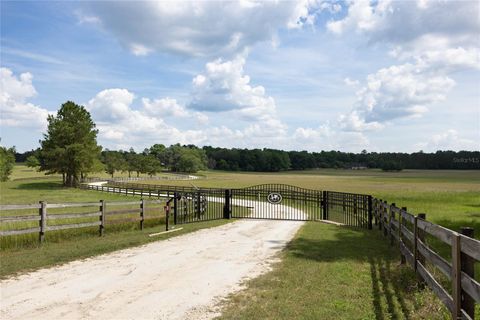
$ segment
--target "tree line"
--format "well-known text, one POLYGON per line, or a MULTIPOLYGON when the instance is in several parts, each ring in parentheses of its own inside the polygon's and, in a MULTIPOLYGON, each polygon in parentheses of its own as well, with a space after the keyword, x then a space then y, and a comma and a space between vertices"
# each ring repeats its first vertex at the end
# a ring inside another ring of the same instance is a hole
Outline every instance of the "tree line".
POLYGON ((346 168, 350 169, 373 168, 380 168, 386 171, 408 169, 480 169, 480 151, 438 151, 434 153, 426 153, 422 151, 411 153, 388 153, 368 152, 364 150, 360 153, 355 153, 336 151, 309 152, 305 151, 287 151, 267 149, 235 149, 204 147, 209 160, 209 168, 214 169, 236 171, 267 171, 302 170, 318 168, 346 168))

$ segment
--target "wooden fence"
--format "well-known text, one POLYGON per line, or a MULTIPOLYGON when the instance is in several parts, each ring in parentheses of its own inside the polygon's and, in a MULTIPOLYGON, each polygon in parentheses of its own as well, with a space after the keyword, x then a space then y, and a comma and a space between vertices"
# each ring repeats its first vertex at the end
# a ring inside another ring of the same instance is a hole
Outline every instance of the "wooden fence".
POLYGON ((89 227, 98 226, 99 230, 99 235, 103 235, 105 230, 107 216, 108 218, 108 224, 114 224, 128 222, 138 222, 141 230, 146 220, 162 218, 163 208, 159 204, 165 203, 165 200, 148 200, 112 202, 108 202, 102 199, 98 202, 78 203, 46 204, 48 203, 41 200, 38 204, 22 205, 0 205, 0 211, 7 211, 31 209, 38 209, 38 215, 16 215, 14 216, 4 215, 0 217, 0 223, 13 222, 26 222, 37 221, 39 226, 27 228, 4 230, 0 230, 0 236, 6 236, 38 233, 40 242, 44 241, 46 232, 51 231, 89 227), (93 206, 96 210, 88 212, 76 213, 61 213, 49 214, 47 209, 60 208, 85 208, 93 206), (56 224, 50 225, 49 221, 59 220, 64 221, 87 218, 93 218, 98 217, 98 221, 75 223, 72 221, 62 224, 56 224), (137 206, 137 208, 110 210, 110 208, 120 206, 137 206), (127 214, 138 214, 134 217, 120 217, 127 214), (147 216, 147 212, 155 212, 147 216))
POLYGON ((475 278, 475 263, 480 262, 480 241, 473 239, 473 229, 465 228, 459 233, 427 221, 425 213, 415 216, 407 212, 407 208, 399 208, 394 204, 388 204, 384 201, 373 198, 373 212, 376 225, 390 241, 392 245, 398 245, 402 258, 402 263, 408 263, 418 275, 432 290, 446 306, 451 313, 453 319, 475 319, 475 303, 480 303, 480 284, 475 278), (433 247, 434 242, 447 244, 449 252, 438 253, 433 247), (438 279, 433 275, 440 272, 447 279, 447 283, 438 279), (427 237, 432 238, 432 244, 427 243, 427 237))

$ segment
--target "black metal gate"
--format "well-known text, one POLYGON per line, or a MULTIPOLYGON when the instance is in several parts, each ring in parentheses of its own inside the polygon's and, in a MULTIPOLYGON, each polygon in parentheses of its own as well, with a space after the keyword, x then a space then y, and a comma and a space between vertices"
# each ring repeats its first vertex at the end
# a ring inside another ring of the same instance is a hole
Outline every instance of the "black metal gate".
POLYGON ((279 184, 265 184, 239 189, 230 189, 230 201, 231 217, 236 218, 265 219, 282 220, 300 220, 304 221, 311 220, 320 220, 323 218, 322 213, 322 191, 305 189, 294 186, 279 184))

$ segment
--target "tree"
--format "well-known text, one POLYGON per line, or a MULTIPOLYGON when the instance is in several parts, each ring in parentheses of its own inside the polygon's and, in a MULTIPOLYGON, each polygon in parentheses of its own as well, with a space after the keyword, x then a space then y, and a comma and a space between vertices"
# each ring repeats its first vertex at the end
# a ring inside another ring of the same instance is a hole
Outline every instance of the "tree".
POLYGON ((382 163, 381 168, 383 171, 399 171, 403 170, 403 164, 397 161, 389 160, 390 161, 384 161, 386 162, 382 163))
POLYGON ((40 166, 40 162, 36 156, 35 155, 31 155, 27 157, 25 163, 28 166, 26 167, 35 168, 40 166))
POLYGON ((7 181, 9 178, 13 169, 15 162, 15 149, 14 147, 8 148, 1 146, 0 147, 0 181, 7 181))
POLYGON ((99 158, 102 147, 97 145, 97 136, 98 132, 89 112, 82 106, 80 106, 70 101, 66 101, 58 111, 56 116, 48 115, 48 128, 43 140, 40 141, 41 147, 40 156, 41 170, 48 174, 61 173, 63 177, 63 183, 67 186, 74 186, 78 184, 80 178, 86 176, 89 172, 93 172, 99 169, 99 158))
POLYGON ((104 166, 105 166, 105 172, 106 172, 111 175, 112 179, 114 177, 114 173, 117 171, 125 170, 126 166, 126 162, 122 154, 116 151, 108 151, 108 150, 102 153, 104 166))
POLYGON ((151 176, 155 175, 157 172, 161 171, 161 164, 159 160, 154 156, 150 154, 151 155, 144 155, 141 160, 141 167, 142 171, 140 172, 147 174, 151 176))

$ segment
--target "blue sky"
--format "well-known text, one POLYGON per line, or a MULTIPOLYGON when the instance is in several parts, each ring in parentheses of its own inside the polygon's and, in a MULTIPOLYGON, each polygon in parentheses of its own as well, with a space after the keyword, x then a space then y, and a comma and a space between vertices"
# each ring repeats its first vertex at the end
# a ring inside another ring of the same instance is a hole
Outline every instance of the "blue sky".
POLYGON ((46 116, 55 112, 64 101, 73 100, 89 109, 99 130, 99 143, 106 148, 141 150, 155 143, 179 143, 228 147, 268 147, 291 150, 393 151, 480 150, 480 34, 479 3, 475 1, 317 1, 288 2, 107 2, 63 2, 1 1, 1 58, 0 117, 2 145, 14 145, 21 151, 36 148, 46 127, 46 116))

